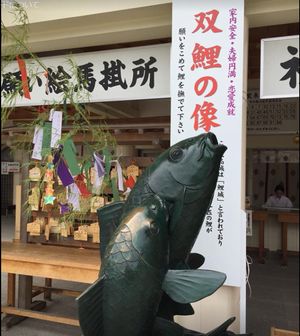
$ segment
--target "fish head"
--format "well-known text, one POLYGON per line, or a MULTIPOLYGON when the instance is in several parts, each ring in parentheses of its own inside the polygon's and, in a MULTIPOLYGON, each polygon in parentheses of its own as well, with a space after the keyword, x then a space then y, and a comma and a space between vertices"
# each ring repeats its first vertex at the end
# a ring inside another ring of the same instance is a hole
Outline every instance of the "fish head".
POLYGON ((209 132, 193 137, 188 138, 177 143, 161 154, 149 169, 148 178, 149 185, 153 192, 166 200, 175 202, 179 200, 185 202, 189 202, 196 199, 201 193, 205 193, 210 190, 214 190, 219 170, 221 159, 227 147, 218 143, 217 137, 213 133, 209 132))
POLYGON ((133 226, 130 228, 132 232, 132 241, 134 248, 138 251, 145 262, 153 267, 162 269, 168 266, 168 248, 169 244, 168 239, 168 225, 169 215, 168 210, 163 201, 156 195, 153 196, 150 196, 142 202, 141 206, 135 210, 138 214, 136 220, 132 222, 133 226))

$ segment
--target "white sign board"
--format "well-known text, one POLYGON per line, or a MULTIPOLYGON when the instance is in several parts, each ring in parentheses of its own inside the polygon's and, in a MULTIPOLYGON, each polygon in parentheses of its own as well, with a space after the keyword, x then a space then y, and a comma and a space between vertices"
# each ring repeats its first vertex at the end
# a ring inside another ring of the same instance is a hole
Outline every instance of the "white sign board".
POLYGON ((16 101, 16 106, 28 106, 58 103, 63 103, 63 88, 73 86, 74 90, 73 99, 79 103, 107 101, 164 98, 170 96, 169 83, 165 78, 169 78, 170 44, 162 44, 149 46, 76 54, 68 56, 57 56, 41 58, 41 62, 46 66, 47 71, 33 60, 24 60, 23 66, 16 62, 11 63, 3 69, 1 79, 1 93, 2 103, 5 104, 5 96, 15 90, 16 82, 22 80, 22 72, 26 71, 27 81, 23 82, 16 101), (28 89, 27 98, 24 93, 27 84, 28 89), (79 76, 75 76, 78 69, 79 76))
POLYGON ((296 97, 299 97, 299 35, 297 36, 288 36, 275 38, 261 39, 261 57, 260 88, 260 98, 296 97))
POLYGON ((219 141, 228 147, 221 164, 219 177, 212 206, 205 219, 193 251, 205 255, 205 262, 202 268, 216 270, 226 273, 227 277, 225 284, 239 287, 245 279, 241 279, 242 255, 241 251, 246 248, 243 244, 244 240, 240 237, 246 226, 246 215, 241 211, 242 173, 242 100, 243 76, 243 48, 244 14, 243 1, 238 0, 224 1, 173 0, 173 15, 171 61, 171 143, 173 144, 186 138, 210 131, 215 133, 219 141))
POLYGON ((14 173, 19 173, 20 171, 20 163, 18 162, 1 162, 1 174, 6 175, 11 172, 14 173))

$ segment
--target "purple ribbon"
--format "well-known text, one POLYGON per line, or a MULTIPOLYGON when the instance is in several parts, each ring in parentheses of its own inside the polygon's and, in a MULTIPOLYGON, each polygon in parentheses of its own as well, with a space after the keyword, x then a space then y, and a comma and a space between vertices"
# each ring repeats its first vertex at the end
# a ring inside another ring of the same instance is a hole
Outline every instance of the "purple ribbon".
POLYGON ((95 153, 94 152, 94 156, 93 154, 95 161, 95 167, 98 177, 101 177, 105 175, 104 161, 102 156, 95 153))
POLYGON ((75 182, 71 174, 70 173, 68 168, 66 164, 62 158, 61 157, 59 152, 56 152, 54 156, 53 162, 54 166, 57 162, 58 163, 56 168, 57 172, 57 174, 60 178, 62 182, 62 183, 65 187, 75 182))
POLYGON ((65 204, 59 203, 60 209, 60 214, 64 214, 69 212, 70 210, 68 203, 65 204))

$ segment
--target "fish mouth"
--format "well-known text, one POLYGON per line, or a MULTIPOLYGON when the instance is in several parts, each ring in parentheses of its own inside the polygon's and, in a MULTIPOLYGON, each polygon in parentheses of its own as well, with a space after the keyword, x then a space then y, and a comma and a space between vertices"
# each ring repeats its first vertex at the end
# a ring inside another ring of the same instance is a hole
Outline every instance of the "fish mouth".
POLYGON ((208 132, 205 137, 205 143, 209 149, 210 147, 210 149, 215 152, 222 153, 222 154, 226 151, 227 147, 222 144, 219 144, 216 136, 214 133, 208 132))

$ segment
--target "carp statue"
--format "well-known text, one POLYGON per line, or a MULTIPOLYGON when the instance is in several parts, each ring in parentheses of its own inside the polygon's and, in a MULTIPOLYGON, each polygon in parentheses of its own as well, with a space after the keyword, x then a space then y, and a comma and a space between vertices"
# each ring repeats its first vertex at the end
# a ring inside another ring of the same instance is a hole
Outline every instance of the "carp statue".
POLYGON ((200 230, 207 211, 211 203, 218 178, 220 162, 227 147, 218 143, 216 136, 212 133, 205 133, 179 142, 164 152, 149 166, 138 180, 125 202, 115 202, 98 209, 98 216, 101 227, 100 234, 100 255, 102 260, 99 278, 77 298, 80 325, 84 336, 184 336, 193 335, 225 336, 236 335, 227 329, 235 318, 229 319, 217 328, 206 334, 186 329, 174 322, 174 315, 190 315, 194 313, 191 303, 198 301, 214 293, 226 281, 226 275, 220 272, 199 269, 204 261, 204 257, 191 251, 200 230))

